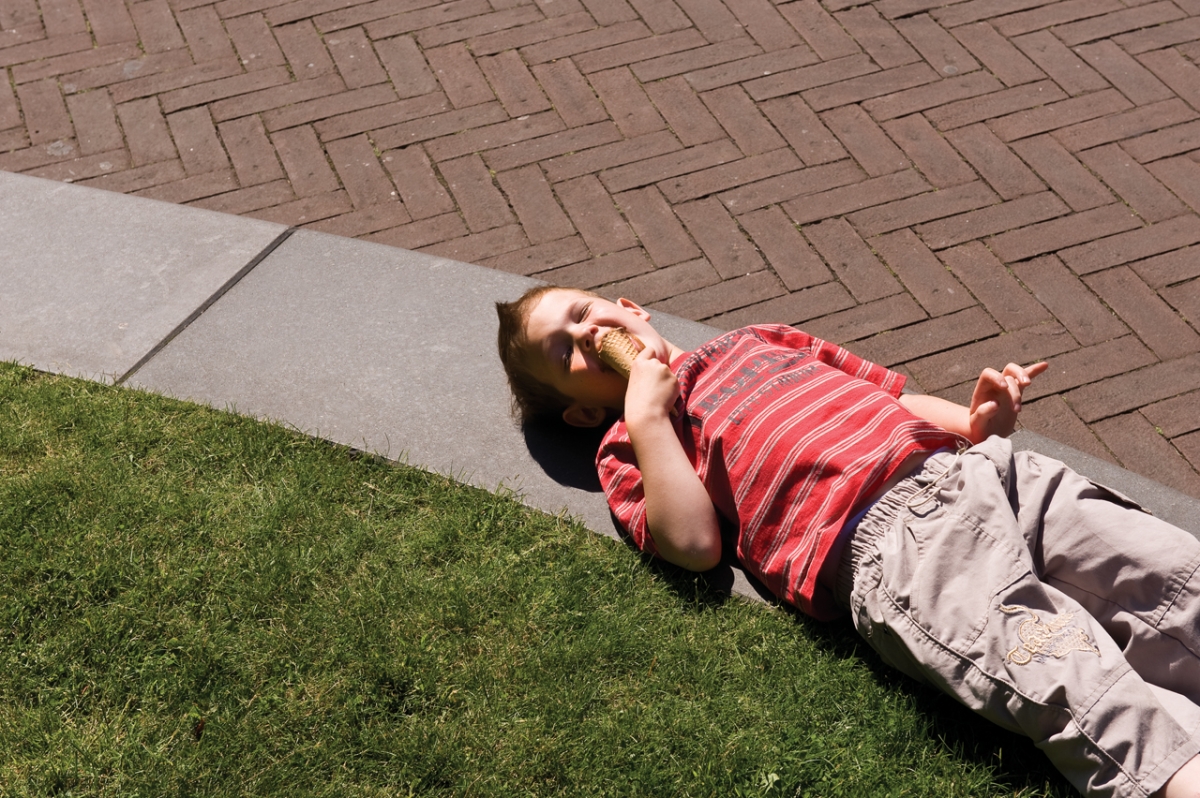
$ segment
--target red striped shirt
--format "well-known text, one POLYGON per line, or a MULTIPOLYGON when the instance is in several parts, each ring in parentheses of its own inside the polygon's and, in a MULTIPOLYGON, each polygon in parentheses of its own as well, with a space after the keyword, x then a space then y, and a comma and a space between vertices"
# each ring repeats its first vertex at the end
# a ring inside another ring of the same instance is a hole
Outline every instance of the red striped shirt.
MULTIPOLYGON (((676 422, 677 435, 720 515, 736 526, 738 560, 776 595, 818 619, 838 614, 831 595, 817 577, 838 533, 857 504, 878 490, 909 455, 955 445, 954 435, 912 414, 896 400, 906 378, 833 345, 786 326, 747 327, 721 336, 671 364, 679 379, 685 409, 676 422)), ((604 437, 597 458, 598 472, 612 511, 640 549, 658 555, 647 528, 641 476, 623 418, 604 437)))

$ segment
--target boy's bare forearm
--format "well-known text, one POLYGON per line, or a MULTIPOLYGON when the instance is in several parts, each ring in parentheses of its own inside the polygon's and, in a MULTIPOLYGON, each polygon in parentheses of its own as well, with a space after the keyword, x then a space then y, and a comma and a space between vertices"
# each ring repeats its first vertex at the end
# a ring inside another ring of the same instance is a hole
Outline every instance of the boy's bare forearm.
POLYGON ((899 398, 900 403, 915 415, 937 425, 950 432, 971 439, 971 432, 968 408, 938 397, 924 394, 902 394, 899 398))
POLYGON ((667 415, 643 419, 627 424, 642 476, 648 528, 660 555, 670 562, 692 571, 704 571, 716 566, 721 557, 721 543, 717 513, 705 488, 687 457, 667 415))

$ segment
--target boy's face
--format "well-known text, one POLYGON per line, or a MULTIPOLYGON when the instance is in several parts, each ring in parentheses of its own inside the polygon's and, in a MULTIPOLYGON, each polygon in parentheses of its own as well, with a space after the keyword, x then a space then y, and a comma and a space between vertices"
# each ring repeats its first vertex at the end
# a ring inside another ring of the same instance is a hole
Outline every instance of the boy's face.
POLYGON ((623 408, 627 381, 601 361, 597 355, 602 334, 615 327, 623 327, 654 352, 661 362, 669 362, 671 347, 649 324, 650 314, 630 300, 620 299, 616 302, 569 290, 554 290, 544 295, 530 313, 526 327, 530 347, 531 371, 541 381, 552 386, 573 401, 563 414, 564 420, 576 426, 594 426, 604 420, 605 410, 623 408))

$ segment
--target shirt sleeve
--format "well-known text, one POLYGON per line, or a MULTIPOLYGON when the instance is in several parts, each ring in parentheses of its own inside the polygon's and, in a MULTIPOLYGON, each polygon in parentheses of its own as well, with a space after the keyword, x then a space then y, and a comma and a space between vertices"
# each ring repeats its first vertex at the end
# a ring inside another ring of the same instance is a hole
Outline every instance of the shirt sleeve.
POLYGON ((895 398, 900 395, 906 380, 905 376, 862 358, 844 348, 790 327, 782 325, 765 325, 757 328, 766 340, 788 348, 809 352, 820 361, 847 374, 874 384, 895 398))
POLYGON ((646 520, 645 499, 642 477, 623 418, 615 424, 604 437, 597 455, 597 472, 611 512, 639 550, 655 556, 660 556, 648 529, 646 520))

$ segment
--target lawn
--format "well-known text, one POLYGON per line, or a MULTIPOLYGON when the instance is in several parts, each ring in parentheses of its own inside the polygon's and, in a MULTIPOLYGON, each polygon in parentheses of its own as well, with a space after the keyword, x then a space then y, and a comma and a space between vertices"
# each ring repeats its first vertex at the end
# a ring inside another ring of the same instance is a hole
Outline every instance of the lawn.
POLYGON ((622 544, 498 496, 306 437, 291 430, 164 398, 0 365, 0 796, 365 796, 434 795, 858 796, 1071 795, 1071 790, 1030 743, 980 722, 952 702, 882 667, 845 624, 818 624, 783 610, 720 594, 695 577, 647 562, 622 544))

